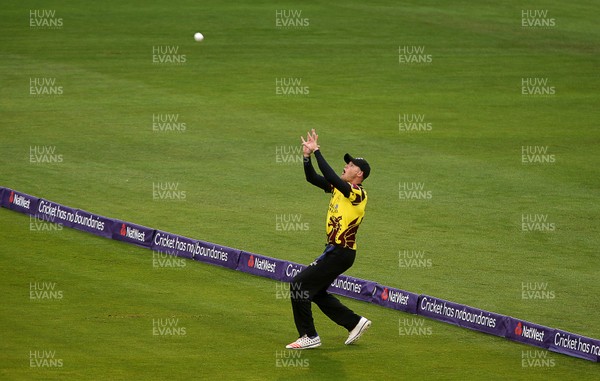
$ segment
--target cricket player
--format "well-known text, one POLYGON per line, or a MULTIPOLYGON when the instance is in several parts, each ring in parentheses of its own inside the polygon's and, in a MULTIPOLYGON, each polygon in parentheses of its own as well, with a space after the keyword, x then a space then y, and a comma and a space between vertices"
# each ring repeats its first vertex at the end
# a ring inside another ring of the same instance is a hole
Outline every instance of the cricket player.
POLYGON ((315 348, 322 344, 314 325, 311 308, 311 302, 315 303, 331 320, 348 330, 349 336, 345 342, 346 346, 356 341, 371 325, 371 321, 356 314, 326 290, 335 279, 353 265, 356 253, 356 233, 363 218, 367 201, 367 195, 361 184, 370 175, 370 166, 364 158, 352 158, 349 154, 344 155, 345 166, 341 176, 338 176, 325 160, 319 149, 317 134, 314 129, 307 133, 306 140, 301 136, 304 159, 304 170, 307 181, 331 194, 327 215, 326 228, 327 243, 324 253, 296 276, 292 280, 290 293, 295 324, 299 335, 298 339, 285 347, 289 349, 300 349, 315 348), (311 160, 311 155, 315 157, 322 176, 316 173, 311 160))

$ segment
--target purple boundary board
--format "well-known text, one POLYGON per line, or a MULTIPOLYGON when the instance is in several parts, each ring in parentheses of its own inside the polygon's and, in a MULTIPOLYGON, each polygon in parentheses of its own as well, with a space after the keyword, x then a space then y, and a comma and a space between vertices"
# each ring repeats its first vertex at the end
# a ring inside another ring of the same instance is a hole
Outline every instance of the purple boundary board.
POLYGON ((237 269, 239 262, 241 251, 236 249, 218 245, 212 243, 199 240, 195 240, 195 249, 193 259, 195 260, 229 268, 233 270, 237 269))
POLYGON ((153 251, 190 259, 194 258, 195 240, 166 232, 160 230, 156 230, 152 239, 152 243, 151 248, 153 251))
POLYGON ((36 213, 39 200, 39 198, 7 188, 5 188, 2 198, 1 203, 3 207, 26 214, 33 215, 36 213))
POLYGON ((112 237, 113 239, 130 243, 147 248, 151 247, 155 230, 154 229, 120 220, 114 220, 112 230, 112 237))
POLYGON ((238 264, 236 269, 239 271, 276 280, 281 280, 285 277, 283 276, 287 262, 285 261, 243 251, 241 251, 239 258, 238 264))
MULTIPOLYGON (((191 259, 232 268, 252 274, 288 282, 306 266, 295 263, 271 258, 205 242, 171 234, 123 221, 100 216, 78 209, 74 209, 7 188, 0 186, 0 206, 12 210, 31 215, 40 214, 42 218, 56 223, 53 213, 63 217, 58 218, 71 222, 72 228, 149 248, 165 249, 163 242, 162 247, 153 241, 157 233, 168 234, 170 238, 178 237, 187 243, 195 242, 197 251, 191 259), (65 218, 60 211, 73 214, 73 221, 69 221, 69 215, 65 218), (37 206, 42 201, 42 212, 37 206), (56 212, 50 212, 54 207, 56 212), (77 222, 80 215, 81 222, 77 222)), ((425 295, 419 295, 416 307, 417 314, 459 326, 488 333, 526 344, 548 349, 555 352, 600 363, 600 340, 583 336, 566 331, 547 327, 510 317, 425 295)), ((328 290, 333 293, 378 304, 384 307, 406 311, 398 306, 388 304, 403 300, 410 306, 410 302, 406 301, 406 296, 414 298, 415 294, 385 286, 369 281, 342 275, 336 279, 328 290)), ((408 312, 412 312, 412 307, 408 307, 408 312)), ((187 254, 182 256, 189 258, 187 254)))
POLYGON ((151 249, 156 252, 168 254, 229 268, 235 270, 238 264, 240 251, 238 250, 194 239, 177 235, 159 230, 156 230, 152 241, 151 249))
POLYGON ((549 350, 555 352, 596 362, 600 362, 600 340, 587 337, 562 330, 555 329, 549 350))
POLYGON ((72 228, 75 214, 75 209, 41 198, 40 198, 38 202, 37 210, 34 214, 35 217, 39 219, 59 224, 66 227, 72 228))
POLYGON ((371 281, 353 277, 344 275, 342 274, 336 278, 328 289, 329 292, 339 295, 344 296, 363 301, 371 302, 374 291, 375 291, 376 283, 371 281))
POLYGON ((383 307, 394 309, 406 312, 413 314, 417 314, 417 308, 419 297, 420 295, 399 289, 377 284, 376 287, 372 302, 383 307))
POLYGON ((519 319, 508 317, 506 320, 506 338, 510 340, 547 349, 550 347, 553 335, 555 330, 552 328, 543 326, 519 319))
POLYGON ((421 295, 417 309, 417 314, 463 327, 502 337, 506 337, 506 316, 483 310, 426 295, 421 295))
POLYGON ((283 282, 291 282, 295 276, 305 268, 308 266, 292 262, 287 261, 284 263, 282 276, 279 280, 283 282))
MULTIPOLYGON (((328 289, 328 292, 335 294, 369 302, 372 300, 377 284, 374 282, 344 275, 340 275, 332 283, 328 289)), ((281 267, 281 271, 277 280, 284 282, 291 282, 294 276, 308 266, 288 261, 283 261, 280 266, 281 267)), ((271 260, 275 259, 269 258, 271 260)))
POLYGON ((102 216, 85 211, 86 210, 77 209, 75 211, 74 220, 72 224, 72 228, 100 236, 106 238, 111 238, 113 232, 112 230, 114 223, 113 219, 102 216))

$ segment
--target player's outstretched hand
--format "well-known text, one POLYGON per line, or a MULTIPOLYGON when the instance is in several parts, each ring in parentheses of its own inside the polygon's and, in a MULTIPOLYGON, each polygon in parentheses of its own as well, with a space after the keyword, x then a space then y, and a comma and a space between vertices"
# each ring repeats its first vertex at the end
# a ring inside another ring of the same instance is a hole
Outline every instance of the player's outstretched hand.
POLYGON ((303 137, 301 137, 303 148, 304 156, 307 157, 316 150, 320 148, 319 147, 317 140, 318 140, 318 135, 315 130, 316 129, 313 129, 309 132, 307 132, 307 137, 305 141, 303 137))
POLYGON ((308 146, 307 147, 307 143, 310 139, 310 137, 309 133, 307 133, 307 137, 306 142, 302 136, 301 137, 303 153, 303 156, 306 158, 310 156, 312 152, 308 146))

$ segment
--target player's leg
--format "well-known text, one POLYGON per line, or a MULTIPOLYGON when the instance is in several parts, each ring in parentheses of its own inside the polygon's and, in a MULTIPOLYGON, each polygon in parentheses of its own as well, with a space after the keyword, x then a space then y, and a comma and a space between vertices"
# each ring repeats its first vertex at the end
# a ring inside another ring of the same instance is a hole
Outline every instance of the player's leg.
POLYGON ((305 297, 305 291, 294 290, 290 289, 290 296, 294 320, 298 332, 299 338, 305 335, 312 337, 317 335, 312 314, 311 301, 308 297, 305 297))
POLYGON ((322 266, 318 264, 313 264, 303 270, 295 276, 290 285, 290 296, 295 324, 300 337, 304 335, 312 337, 317 335, 312 315, 311 303, 313 295, 317 293, 319 289, 323 288, 323 283, 321 271, 322 266))
POLYGON ((297 340, 287 345, 286 348, 291 349, 304 349, 317 347, 321 345, 320 339, 316 331, 312 315, 311 304, 311 294, 317 291, 313 289, 318 283, 318 271, 310 266, 294 277, 290 287, 290 295, 294 320, 299 336, 297 340))
POLYGON ((325 264, 330 275, 333 276, 321 290, 312 296, 312 299, 318 306, 331 320, 344 327, 349 331, 349 337, 344 344, 350 344, 356 341, 371 325, 371 321, 356 314, 344 305, 335 297, 327 292, 327 289, 334 279, 349 268, 353 264, 355 256, 355 251, 341 248, 336 248, 325 258, 328 260, 325 264))
MULTIPOLYGON (((326 251, 326 253, 294 277, 290 286, 290 293, 294 320, 300 339, 306 335, 307 339, 313 338, 318 339, 317 333, 312 315, 311 302, 316 295, 325 291, 338 276, 352 266, 356 253, 352 250, 341 249, 336 247, 326 251)), ((334 298, 332 300, 325 296, 321 303, 323 307, 333 318, 352 329, 352 324, 356 325, 356 317, 360 318, 334 298)))
POLYGON ((334 296, 330 294, 323 289, 313 297, 313 300, 325 315, 337 324, 345 328, 350 332, 359 322, 361 317, 344 305, 334 296))
MULTIPOLYGON (((321 295, 339 275, 352 266, 355 258, 355 252, 352 250, 346 250, 338 248, 333 248, 333 250, 329 250, 318 260, 314 262, 295 276, 290 285, 290 293, 294 315, 294 319, 300 336, 306 334, 310 336, 316 335, 310 303, 316 295, 321 295)), ((335 319, 349 324, 356 319, 350 317, 351 311, 348 313, 337 299, 332 300, 325 296, 321 296, 325 298, 320 302, 323 306, 335 319)))

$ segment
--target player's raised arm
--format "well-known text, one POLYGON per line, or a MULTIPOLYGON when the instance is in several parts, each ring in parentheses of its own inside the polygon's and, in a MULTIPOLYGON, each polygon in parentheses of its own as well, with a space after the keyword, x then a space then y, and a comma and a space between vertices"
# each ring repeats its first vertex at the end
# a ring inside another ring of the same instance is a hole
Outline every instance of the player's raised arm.
POLYGON ((324 177, 326 181, 332 185, 342 193, 344 197, 348 198, 351 192, 351 185, 339 177, 327 162, 318 148, 314 153, 318 166, 324 177))
POLYGON ((350 184, 339 177, 323 157, 319 149, 318 140, 318 136, 313 128, 307 136, 307 142, 302 138, 305 155, 307 151, 314 153, 318 166, 326 181, 337 189, 347 198, 351 192, 351 188, 350 184))
POLYGON ((307 141, 302 136, 301 138, 303 149, 304 161, 303 163, 306 180, 310 183, 322 189, 326 192, 331 192, 331 186, 329 182, 321 175, 317 174, 312 164, 310 156, 312 152, 310 148, 307 145, 308 142, 312 140, 310 133, 307 133, 307 141))

